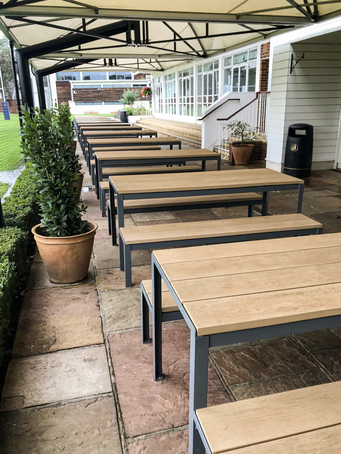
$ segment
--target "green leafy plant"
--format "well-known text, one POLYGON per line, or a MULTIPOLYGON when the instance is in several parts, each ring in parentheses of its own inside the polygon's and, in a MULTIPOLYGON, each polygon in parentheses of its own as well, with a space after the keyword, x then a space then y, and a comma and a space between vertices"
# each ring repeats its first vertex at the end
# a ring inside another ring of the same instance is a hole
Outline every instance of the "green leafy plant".
POLYGON ((126 114, 129 116, 133 115, 133 109, 131 108, 126 108, 125 111, 126 109, 126 114))
POLYGON ((251 143, 257 140, 257 128, 252 128, 248 123, 241 121, 236 121, 228 123, 228 124, 223 128, 230 132, 231 141, 234 143, 238 143, 242 145, 247 143, 251 143))
POLYGON ((27 109, 23 108, 22 123, 23 154, 33 165, 38 193, 37 197, 42 217, 41 221, 46 235, 56 237, 72 236, 87 232, 88 225, 86 221, 82 220, 82 215, 86 210, 85 206, 78 207, 76 196, 77 173, 81 167, 78 156, 74 154, 72 141, 74 137, 69 108, 66 104, 58 108, 53 108, 42 112, 38 109, 27 109))
POLYGON ((125 90, 123 93, 122 97, 119 101, 123 103, 122 104, 131 106, 132 107, 135 101, 137 101, 139 98, 137 93, 133 90, 125 90))

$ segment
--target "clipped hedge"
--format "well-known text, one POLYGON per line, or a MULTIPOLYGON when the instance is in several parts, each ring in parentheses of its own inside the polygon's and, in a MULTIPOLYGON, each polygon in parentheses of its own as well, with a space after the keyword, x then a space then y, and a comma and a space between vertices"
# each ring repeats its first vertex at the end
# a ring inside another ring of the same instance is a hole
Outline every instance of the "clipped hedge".
POLYGON ((0 366, 5 364, 4 359, 8 358, 6 346, 11 336, 11 325, 16 316, 13 302, 20 289, 20 280, 25 271, 28 247, 32 238, 31 228, 39 222, 39 210, 36 199, 36 189, 32 165, 27 162, 26 167, 18 178, 13 188, 10 196, 6 198, 2 206, 5 225, 6 227, 0 230, 0 366))
POLYGON ((6 198, 2 208, 3 208, 3 213, 5 225, 7 227, 16 227, 27 232, 30 232, 31 228, 40 222, 39 213, 39 208, 37 204, 36 193, 36 184, 35 184, 33 167, 30 163, 26 163, 26 166, 18 178, 9 197, 6 198))
POLYGON ((6 351, 6 345, 10 332, 10 324, 12 317, 12 306, 14 290, 17 286, 18 276, 15 268, 15 264, 6 257, 2 257, 0 260, 0 365, 2 364, 6 351))

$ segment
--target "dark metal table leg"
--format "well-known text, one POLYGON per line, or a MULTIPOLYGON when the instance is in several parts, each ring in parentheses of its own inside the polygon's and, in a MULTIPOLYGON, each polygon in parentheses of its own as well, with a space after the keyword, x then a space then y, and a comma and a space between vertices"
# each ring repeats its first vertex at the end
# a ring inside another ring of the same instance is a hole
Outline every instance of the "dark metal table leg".
POLYGON ((152 277, 153 299, 153 367, 154 381, 163 380, 164 376, 162 372, 162 295, 161 280, 161 276, 155 264, 152 259, 152 277))
POLYGON ((269 191, 265 191, 263 192, 262 207, 262 216, 266 216, 268 213, 268 205, 269 195, 269 191))

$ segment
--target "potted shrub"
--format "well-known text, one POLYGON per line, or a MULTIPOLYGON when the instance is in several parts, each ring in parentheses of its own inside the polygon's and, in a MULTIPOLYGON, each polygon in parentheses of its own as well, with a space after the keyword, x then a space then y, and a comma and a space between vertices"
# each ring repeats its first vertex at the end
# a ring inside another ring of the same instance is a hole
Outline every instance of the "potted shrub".
POLYGON ((37 109, 27 110, 23 109, 22 124, 23 154, 33 164, 38 192, 37 196, 41 214, 41 223, 33 227, 32 231, 42 258, 46 266, 50 280, 56 283, 74 283, 86 277, 88 270, 94 238, 97 228, 97 224, 82 219, 82 215, 86 210, 84 204, 79 208, 76 197, 76 188, 77 174, 81 166, 78 156, 74 154, 69 124, 56 108, 41 112, 37 109))
POLYGON ((248 123, 241 121, 237 121, 229 123, 224 128, 229 131, 230 137, 231 150, 235 164, 238 165, 246 165, 249 163, 254 146, 254 141, 255 143, 257 133, 256 129, 252 129, 248 123))
MULTIPOLYGON (((125 90, 120 101, 125 107, 126 105, 130 106, 130 111, 132 111, 133 104, 138 100, 138 96, 135 90, 125 90)), ((127 116, 129 115, 128 110, 127 108, 126 110, 122 110, 120 116, 120 120, 123 122, 128 122, 128 120, 127 116)))

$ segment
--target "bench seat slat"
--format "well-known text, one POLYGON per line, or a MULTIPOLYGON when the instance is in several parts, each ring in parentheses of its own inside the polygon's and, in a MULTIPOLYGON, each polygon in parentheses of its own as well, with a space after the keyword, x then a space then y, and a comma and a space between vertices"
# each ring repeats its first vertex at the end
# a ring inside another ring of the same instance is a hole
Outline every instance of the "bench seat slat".
MULTIPOLYGON (((103 167, 102 172, 103 176, 120 175, 148 174, 153 173, 157 174, 162 173, 175 173, 184 172, 203 171, 199 166, 175 166, 171 167, 161 166, 142 166, 140 167, 103 167)), ((108 184, 103 187, 108 191, 109 189, 109 182, 105 182, 108 184)), ((100 189, 103 189, 102 185, 100 189)))
MULTIPOLYGON (((301 434, 307 434, 317 430, 341 424, 340 400, 341 396, 341 382, 336 382, 251 399, 200 409, 196 413, 209 444, 213 454, 220 454, 251 446, 301 434)), ((287 454, 292 452, 283 450, 278 452, 287 454)), ((258 454, 258 450, 250 451, 258 454)), ((268 453, 274 453, 271 449, 268 453)))
POLYGON ((162 241, 174 241, 201 238, 212 238, 216 237, 258 233, 284 231, 307 228, 322 228, 321 224, 299 213, 295 214, 270 216, 266 216, 251 218, 241 218, 206 221, 156 225, 133 227, 125 227, 121 228, 121 234, 125 240, 125 244, 154 243, 162 241))
MULTIPOLYGON (((166 312, 164 313, 178 311, 178 308, 173 298, 165 285, 163 281, 162 282, 162 312, 166 312)), ((150 280, 146 280, 141 282, 141 283, 144 287, 149 299, 149 300, 152 305, 152 281, 150 280)))
POLYGON ((124 200, 124 208, 138 208, 159 207, 157 206, 164 207, 178 205, 184 205, 210 203, 226 201, 227 202, 257 201, 261 202, 262 197, 255 193, 248 193, 244 194, 229 194, 201 196, 187 197, 182 197, 159 199, 132 199, 124 200))

